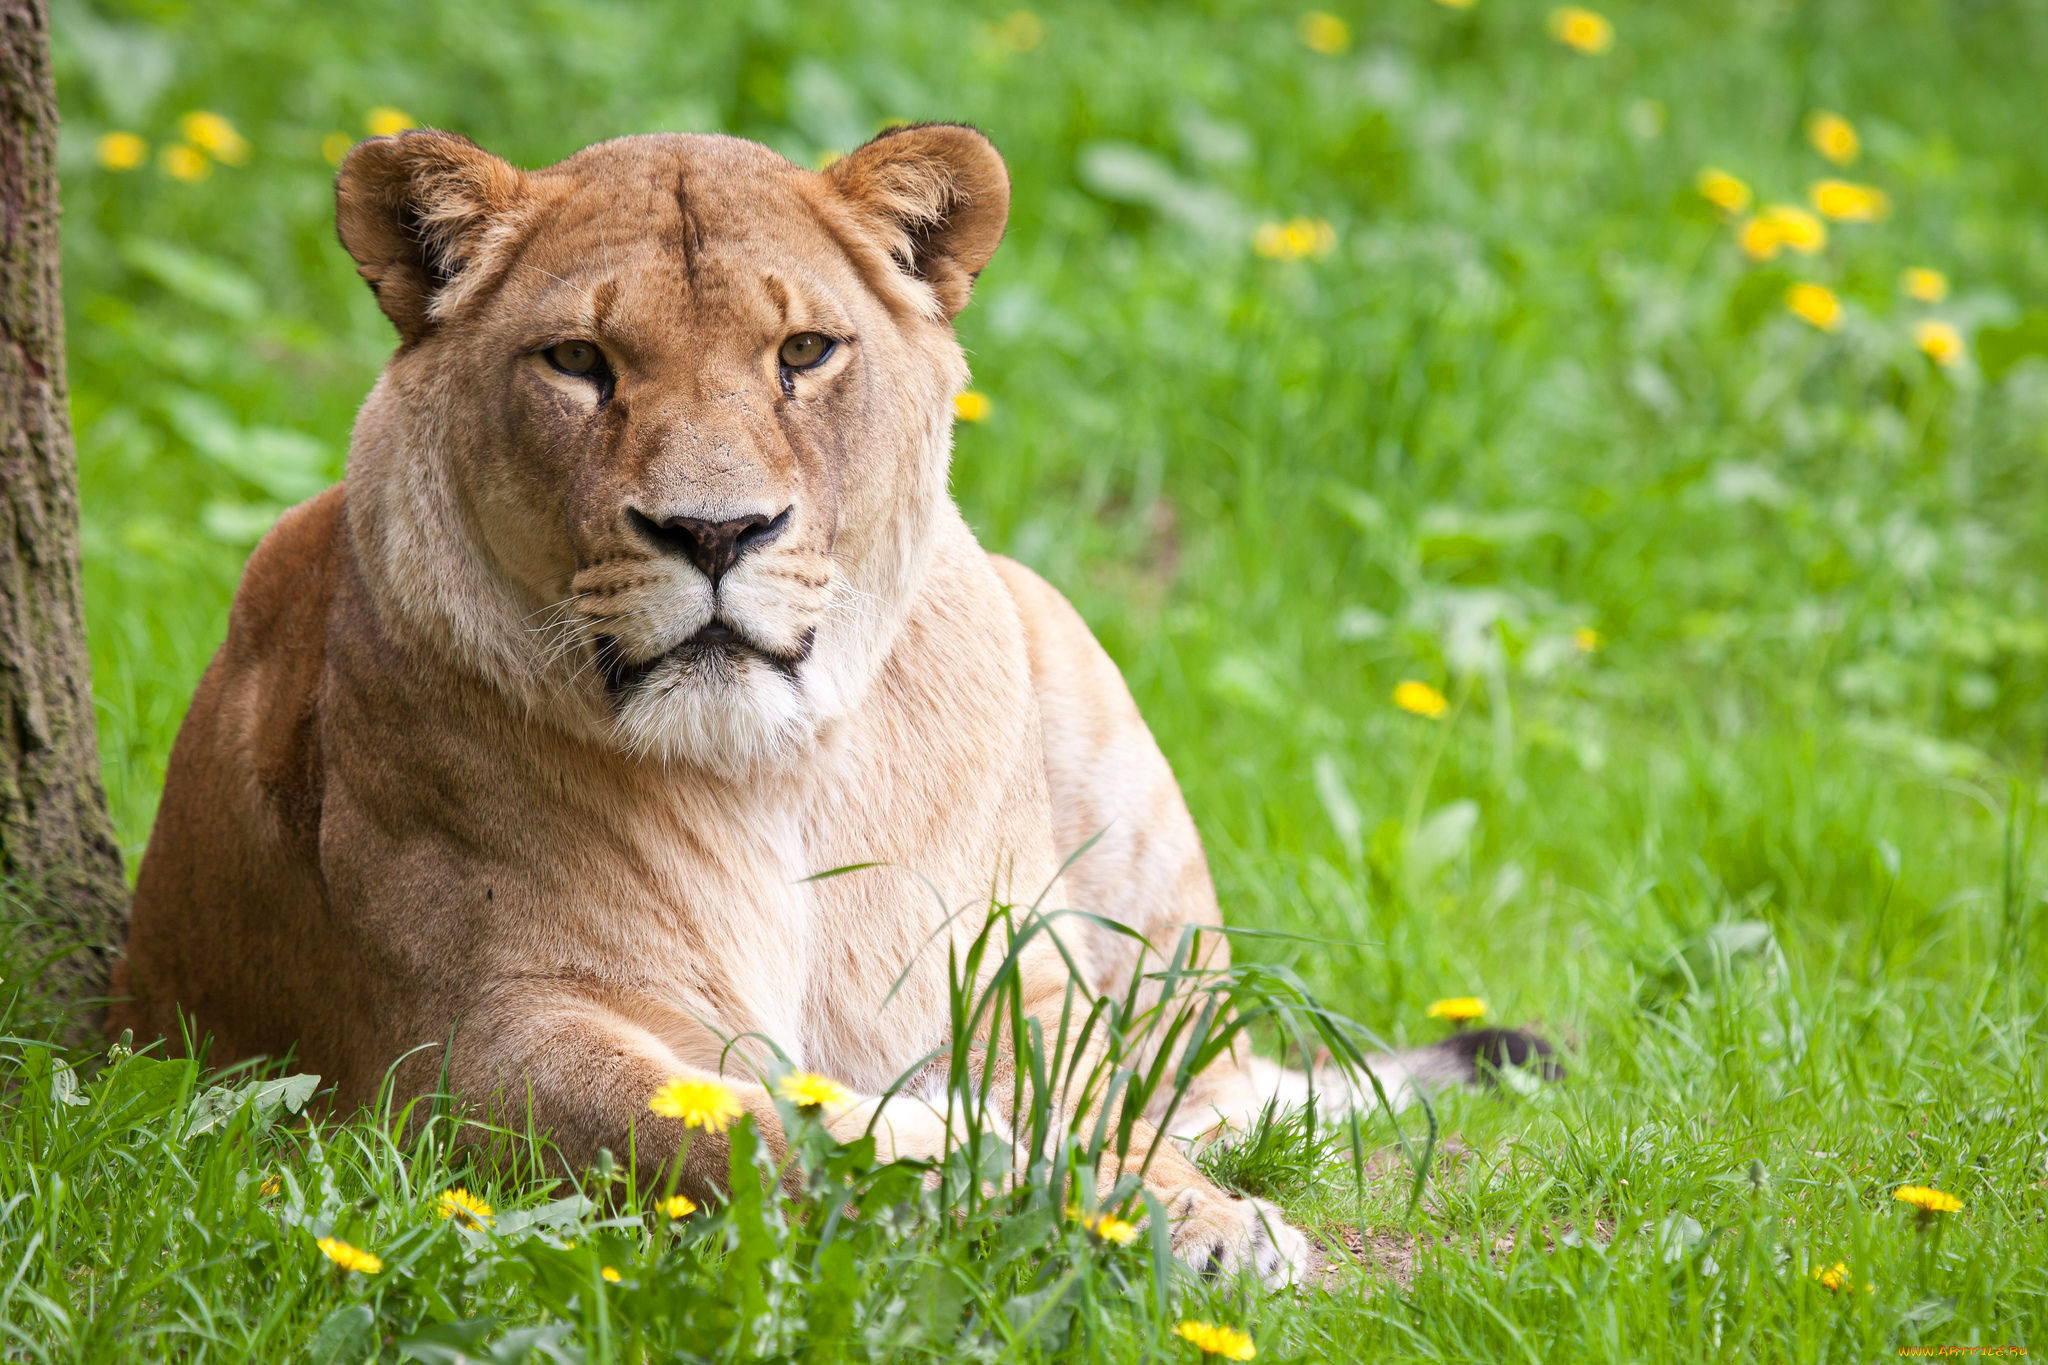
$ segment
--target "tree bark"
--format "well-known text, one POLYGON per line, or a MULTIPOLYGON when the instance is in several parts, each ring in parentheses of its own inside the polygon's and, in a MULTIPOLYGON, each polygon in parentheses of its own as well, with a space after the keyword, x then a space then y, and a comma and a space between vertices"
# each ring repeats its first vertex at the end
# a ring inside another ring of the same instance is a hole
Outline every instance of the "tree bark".
POLYGON ((0 0, 0 873, 18 906, 0 910, 0 918, 15 918, 27 905, 26 943, 36 959, 50 961, 45 990, 68 1004, 89 1005, 105 993, 110 964, 125 927, 128 886, 100 780, 79 567, 77 478, 65 376, 55 161, 58 121, 50 62, 48 0, 0 0))

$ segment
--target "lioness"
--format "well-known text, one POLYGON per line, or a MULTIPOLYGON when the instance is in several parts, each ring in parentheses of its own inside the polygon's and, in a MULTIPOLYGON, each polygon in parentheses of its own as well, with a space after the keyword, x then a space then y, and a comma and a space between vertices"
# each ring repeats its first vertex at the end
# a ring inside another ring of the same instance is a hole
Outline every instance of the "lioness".
MULTIPOLYGON (((949 1136, 929 1085, 874 1099, 947 1039, 945 908, 997 896, 1078 906, 1130 926, 1169 952, 1185 926, 1220 922, 1202 847, 1171 773, 1112 663, 1062 596, 1025 567, 982 551, 947 491, 952 403, 968 374, 951 325, 1004 232, 1010 190, 1003 160, 978 131, 945 124, 894 129, 817 174, 728 136, 650 135, 603 142, 543 171, 523 172, 456 135, 421 130, 359 144, 338 172, 338 233, 401 340, 356 421, 345 482, 285 515, 252 555, 221 647, 182 726, 139 884, 109 1028, 177 1038, 181 1010, 222 1060, 291 1051, 348 1105, 371 1098, 395 1061, 402 1095, 446 1083, 470 1101, 512 1095, 573 1163, 603 1148, 673 1159, 685 1130, 647 1105, 670 1078, 723 1074, 771 1144, 782 1139, 757 1039, 861 1094, 823 1115, 835 1135, 877 1131, 885 1156, 938 1156, 949 1136), (808 875, 858 862, 888 865, 824 881, 808 875), (1063 877, 1061 858, 1102 832, 1063 877)), ((1172 1216, 1175 1253, 1198 1266, 1282 1278, 1303 1264, 1305 1239, 1259 1201, 1230 1196, 1162 1141, 1146 1177, 1172 1216)), ((1307 1079, 1242 1055, 1213 1066, 1181 1108, 1241 1126, 1271 1098, 1298 1103, 1307 1079)), ((1139 954, 1107 929, 1068 933, 1097 990, 1120 990, 1139 954)), ((1470 1077, 1480 1039, 1383 1062, 1400 1076, 1470 1077)), ((1034 948, 1024 1003, 1054 1024, 1069 975, 1057 954, 1034 948)), ((689 1187, 723 1179, 723 1144, 699 1136, 685 1156, 689 1187)))

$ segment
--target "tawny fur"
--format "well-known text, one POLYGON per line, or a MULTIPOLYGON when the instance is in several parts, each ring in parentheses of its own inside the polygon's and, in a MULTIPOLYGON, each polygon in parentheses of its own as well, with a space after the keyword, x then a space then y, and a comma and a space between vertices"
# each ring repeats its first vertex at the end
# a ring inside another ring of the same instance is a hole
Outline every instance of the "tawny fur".
MULTIPOLYGON (((392 1067, 401 1098, 447 1081, 465 1100, 526 1108, 572 1163, 604 1147, 660 1162, 676 1153, 684 1130, 646 1105, 671 1076, 723 1074, 773 1143, 780 1133, 749 1034, 873 1097, 947 1040, 944 911, 1002 896, 1080 906, 1135 927, 1162 950, 1219 915, 1202 849, 1174 779, 1111 662, 1061 595, 1026 569, 982 552, 946 490, 952 399, 967 375, 950 323, 1000 239, 1009 198, 1002 161, 976 132, 943 124, 888 134, 820 174, 733 138, 648 135, 597 145, 550 169, 524 173, 445 133, 366 142, 341 169, 341 235, 401 333, 401 345, 358 416, 345 483, 286 515, 250 559, 223 643, 181 729, 139 885, 110 1028, 177 1038, 180 1011, 221 1061, 291 1052, 350 1105, 370 1099, 392 1067), (789 512, 785 528, 714 582, 633 519, 769 517, 789 512), (542 352, 569 338, 595 342, 616 374, 612 390, 550 366, 542 352), (816 370, 784 375, 777 348, 805 330, 840 342, 816 370), (716 615, 751 648, 692 653, 688 641, 716 615), (818 882, 808 875, 857 862, 889 865, 818 882), (635 667, 631 685, 607 687, 606 663, 635 667), (1099 833, 1097 844, 1060 878, 1062 858, 1099 833)), ((1266 1207, 1219 1191, 1171 1143, 1160 1143, 1148 1179, 1175 1216, 1175 1248, 1190 1261, 1284 1277, 1306 1248, 1266 1207)), ((1298 1080, 1244 1057, 1212 1067, 1188 1102, 1201 1127, 1246 1118, 1298 1080)), ((933 1155, 945 1123, 912 1096, 890 1102, 878 1126, 897 1154, 933 1155)), ((1119 938, 1073 929, 1096 989, 1121 990, 1137 957, 1119 938)), ((1028 965, 1027 1006, 1051 1015, 1068 982, 1059 959, 1041 951, 1028 965)), ((716 1185, 726 1157, 700 1135, 686 1157, 692 1186, 716 1185)), ((836 1132, 857 1133, 878 1107, 865 1098, 830 1117, 836 1132)))

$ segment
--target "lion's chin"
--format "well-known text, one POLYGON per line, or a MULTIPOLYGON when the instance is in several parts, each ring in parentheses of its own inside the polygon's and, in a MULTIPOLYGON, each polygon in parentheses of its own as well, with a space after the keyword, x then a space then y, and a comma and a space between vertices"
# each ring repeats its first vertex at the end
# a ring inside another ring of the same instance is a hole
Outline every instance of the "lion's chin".
POLYGON ((613 698, 612 734, 617 745, 637 758, 687 763, 735 780, 783 764, 809 743, 815 728, 798 680, 790 670, 752 652, 723 652, 715 659, 670 659, 613 698))

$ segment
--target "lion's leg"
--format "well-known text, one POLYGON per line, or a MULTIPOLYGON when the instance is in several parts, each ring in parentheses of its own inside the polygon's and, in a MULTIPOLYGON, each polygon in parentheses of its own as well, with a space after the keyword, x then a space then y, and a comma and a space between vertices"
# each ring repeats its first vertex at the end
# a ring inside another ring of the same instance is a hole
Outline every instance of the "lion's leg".
MULTIPOLYGON (((729 1149, 724 1133, 652 1111, 648 1102, 667 1082, 677 1079, 719 1081, 735 1095, 779 1167, 787 1161, 787 1141, 773 1097, 736 1049, 721 1074, 689 1059, 718 1058, 725 1045, 694 1020, 679 1021, 668 1040, 634 1019, 663 1017, 658 1007, 623 1011, 572 993, 520 993, 500 997, 466 1023, 456 1039, 449 1078, 457 1096, 482 1105, 491 1120, 522 1126, 529 1120, 571 1172, 583 1170, 603 1148, 632 1161, 647 1176, 663 1173, 683 1154, 679 1185, 697 1197, 728 1189, 729 1149)), ((820 1115, 828 1130, 842 1142, 873 1132, 879 1160, 941 1158, 949 1135, 945 1115, 918 1097, 857 1097, 820 1115)))
MULTIPOLYGON (((1205 1274, 1251 1273, 1270 1286, 1295 1280, 1308 1266, 1307 1238, 1286 1223, 1279 1209, 1266 1201, 1234 1195, 1214 1184, 1173 1142, 1165 1140, 1151 1122, 1134 1122, 1128 1147, 1098 1167, 1096 1200, 1107 1200, 1126 1173, 1136 1173, 1168 1214, 1170 1244, 1177 1259, 1205 1274)), ((1037 1021, 1041 1038, 1055 1036, 1071 980, 1064 962, 1051 952, 1026 952, 1020 1003, 1026 1015, 1037 1021)), ((1084 1096, 1062 1086, 1052 1100, 1074 1132, 1093 1132, 1102 1108, 1102 1095, 1084 1096)), ((1108 1040, 1100 1038, 1083 1047, 1079 1056, 1062 1070, 1073 1085, 1086 1086, 1101 1073, 1108 1040)), ((1006 1061, 1000 1061, 990 1092, 1001 1104, 1014 1094, 1014 1074, 1006 1061)), ((1016 1169, 1026 1169, 1033 1155, 1020 1145, 1016 1151, 1016 1169)), ((1020 1123, 1018 1115, 1004 1114, 1009 1123, 1020 1123)))
POLYGON ((1124 1169, 1144 1168, 1144 1185, 1158 1197, 1167 1215, 1172 1250, 1177 1259, 1203 1273, 1231 1275, 1248 1270, 1269 1286, 1288 1283, 1303 1275, 1309 1263, 1307 1237, 1287 1223, 1281 1211, 1267 1200, 1230 1194, 1214 1184, 1172 1141, 1165 1141, 1149 1123, 1134 1124, 1132 1144, 1120 1168, 1106 1162, 1099 1178, 1098 1199, 1106 1197, 1124 1169))
POLYGON ((450 1059, 449 1082, 458 1099, 482 1107, 493 1123, 521 1128, 530 1121, 533 1133, 550 1144, 559 1162, 573 1174, 590 1166, 601 1148, 633 1162, 645 1178, 664 1176, 682 1152, 681 1189, 699 1198, 728 1187, 727 1143, 720 1133, 651 1111, 648 1101, 671 1079, 719 1080, 732 1090, 779 1164, 787 1149, 777 1110, 765 1087, 750 1078, 716 1074, 688 1063, 655 1032, 597 1001, 563 992, 506 992, 462 1022, 450 1059))

